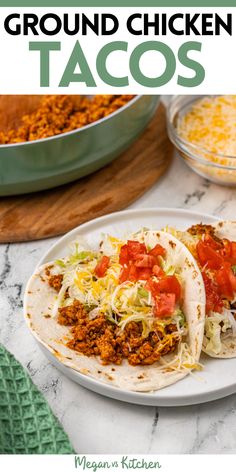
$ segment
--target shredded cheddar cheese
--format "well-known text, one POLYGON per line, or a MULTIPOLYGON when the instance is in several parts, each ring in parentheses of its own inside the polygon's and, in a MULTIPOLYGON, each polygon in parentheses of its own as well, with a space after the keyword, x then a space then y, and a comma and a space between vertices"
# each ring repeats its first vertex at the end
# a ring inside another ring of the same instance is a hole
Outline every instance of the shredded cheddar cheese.
POLYGON ((193 105, 183 114, 179 116, 176 129, 179 136, 185 143, 185 149, 180 149, 180 153, 190 166, 199 174, 217 183, 236 186, 236 95, 223 95, 221 96, 208 96, 195 101, 193 105))
POLYGON ((224 96, 207 97, 197 100, 192 106, 189 111, 180 118, 177 125, 177 130, 181 138, 190 143, 198 146, 212 153, 221 154, 225 156, 236 156, 236 96, 232 95, 222 95, 224 96))

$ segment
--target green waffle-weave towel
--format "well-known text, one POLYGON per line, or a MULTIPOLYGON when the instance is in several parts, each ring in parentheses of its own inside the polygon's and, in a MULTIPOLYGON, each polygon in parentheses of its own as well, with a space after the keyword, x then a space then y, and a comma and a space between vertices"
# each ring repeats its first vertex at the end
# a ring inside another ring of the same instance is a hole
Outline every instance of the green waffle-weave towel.
POLYGON ((65 432, 48 405, 43 396, 32 382, 29 376, 18 361, 0 344, 0 454, 69 454, 74 453, 73 449, 65 432))

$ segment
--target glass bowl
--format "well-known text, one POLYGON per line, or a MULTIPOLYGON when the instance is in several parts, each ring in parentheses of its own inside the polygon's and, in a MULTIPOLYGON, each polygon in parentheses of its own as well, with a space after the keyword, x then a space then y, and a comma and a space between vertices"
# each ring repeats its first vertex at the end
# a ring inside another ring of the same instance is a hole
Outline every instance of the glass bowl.
POLYGON ((167 124, 169 137, 188 166, 194 171, 205 178, 215 183, 227 186, 236 186, 236 156, 231 156, 209 151, 204 148, 185 140, 180 136, 177 128, 179 120, 188 112, 196 101, 204 97, 211 97, 206 95, 192 95, 190 96, 177 96, 171 99, 167 107, 167 124))

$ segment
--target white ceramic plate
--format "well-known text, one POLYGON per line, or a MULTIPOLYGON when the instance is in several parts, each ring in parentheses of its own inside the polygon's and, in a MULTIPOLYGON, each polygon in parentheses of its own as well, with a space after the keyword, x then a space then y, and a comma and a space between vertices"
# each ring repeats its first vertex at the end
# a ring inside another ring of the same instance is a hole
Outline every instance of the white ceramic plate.
MULTIPOLYGON (((197 404, 224 397, 236 392, 236 359, 216 360, 203 355, 201 361, 205 367, 203 371, 187 377, 175 384, 156 392, 148 393, 139 393, 121 390, 90 378, 72 369, 65 366, 44 347, 40 344, 49 360, 67 376, 82 386, 101 394, 115 399, 138 404, 160 406, 173 406, 197 404)), ((96 246, 101 238, 101 233, 107 232, 119 236, 132 232, 145 226, 154 229, 159 229, 168 224, 183 229, 200 222, 207 223, 214 223, 217 219, 211 216, 184 210, 170 209, 141 209, 139 210, 132 210, 115 213, 96 219, 84 224, 70 232, 56 242, 40 261, 39 265, 63 256, 69 243, 75 239, 77 235, 84 235, 90 244, 96 246)))

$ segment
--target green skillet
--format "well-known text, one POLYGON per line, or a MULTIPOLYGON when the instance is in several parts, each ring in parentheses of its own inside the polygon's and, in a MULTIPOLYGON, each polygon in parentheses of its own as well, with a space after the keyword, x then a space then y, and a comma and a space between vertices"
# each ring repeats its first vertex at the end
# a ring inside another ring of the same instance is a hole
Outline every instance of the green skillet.
POLYGON ((0 196, 14 195, 38 191, 55 187, 72 181, 85 176, 99 169, 109 163, 123 151, 129 147, 146 126, 154 114, 159 102, 159 96, 137 96, 122 108, 108 116, 96 122, 79 129, 49 138, 29 142, 6 145, 0 145, 0 196))

